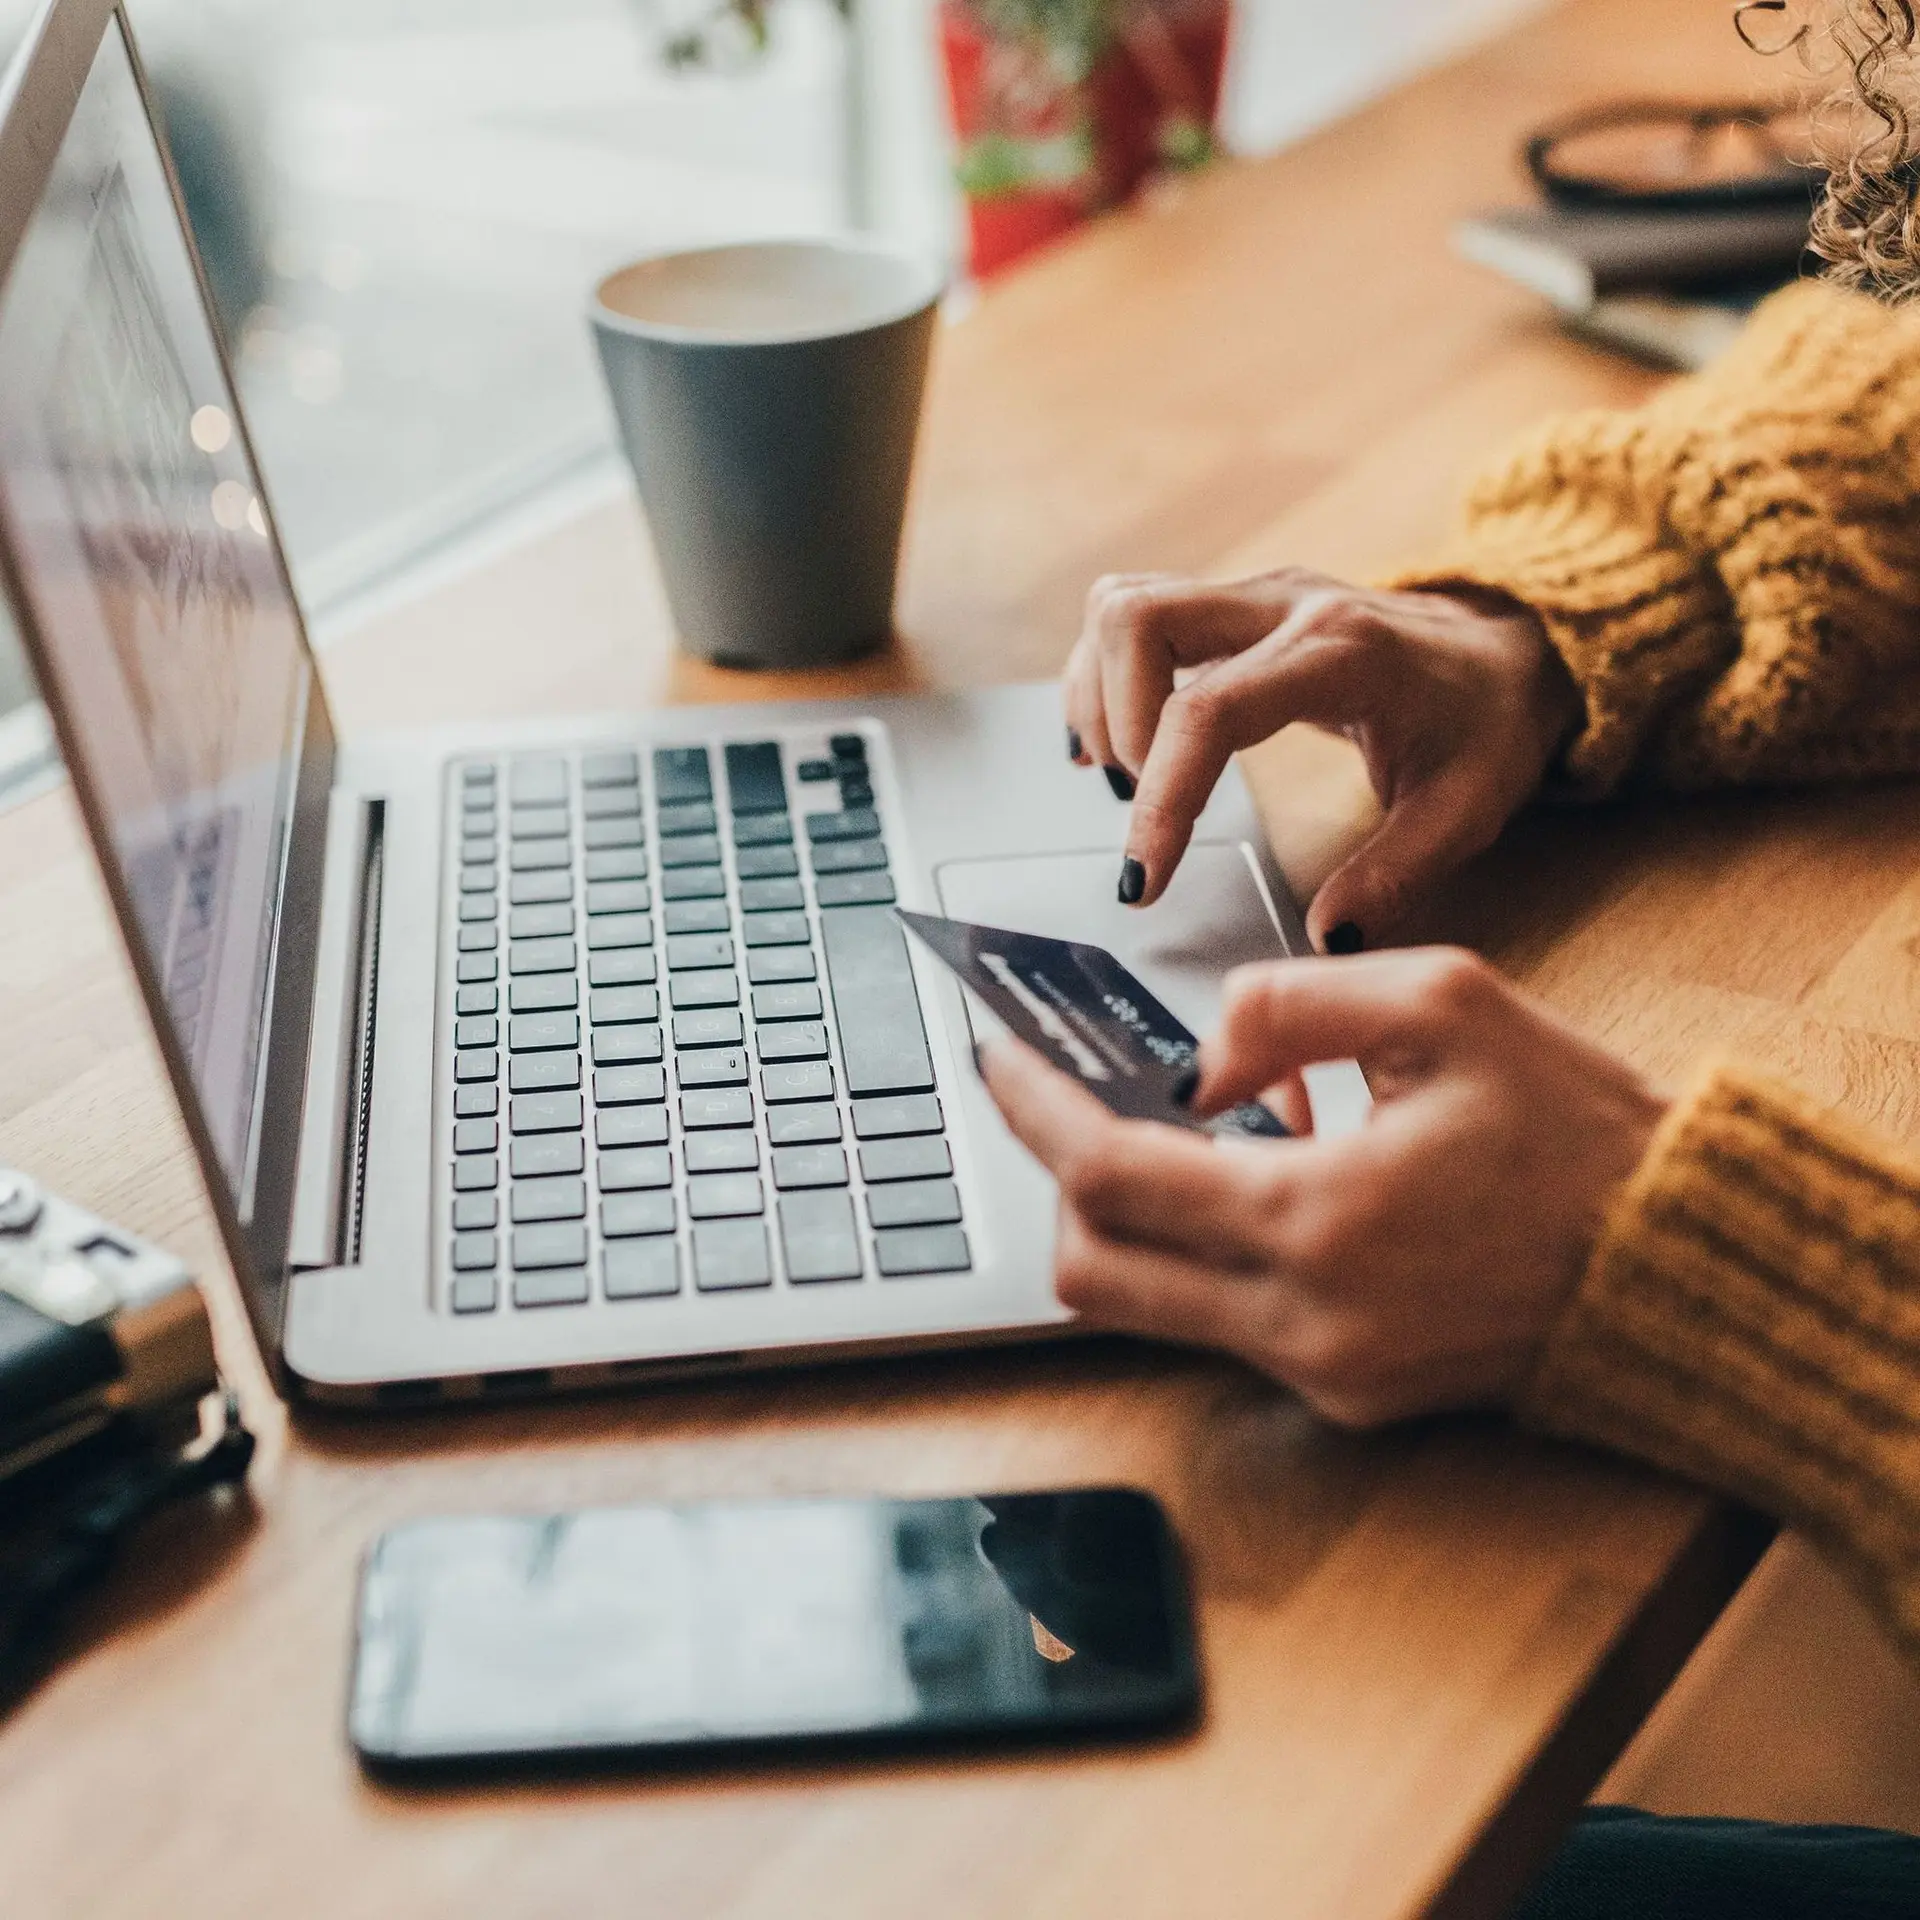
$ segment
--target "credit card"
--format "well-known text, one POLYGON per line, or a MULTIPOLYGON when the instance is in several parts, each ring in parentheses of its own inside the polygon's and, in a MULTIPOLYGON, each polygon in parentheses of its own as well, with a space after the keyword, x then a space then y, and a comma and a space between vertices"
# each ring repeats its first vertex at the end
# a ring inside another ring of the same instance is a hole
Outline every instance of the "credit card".
POLYGON ((1289 1131, 1267 1107, 1252 1102, 1208 1121, 1197 1118, 1174 1100, 1172 1091, 1196 1059, 1197 1038, 1106 949, 896 909, 899 919, 956 974, 1008 1029, 1085 1086, 1111 1111, 1124 1118, 1146 1119, 1217 1135, 1281 1138, 1289 1131))

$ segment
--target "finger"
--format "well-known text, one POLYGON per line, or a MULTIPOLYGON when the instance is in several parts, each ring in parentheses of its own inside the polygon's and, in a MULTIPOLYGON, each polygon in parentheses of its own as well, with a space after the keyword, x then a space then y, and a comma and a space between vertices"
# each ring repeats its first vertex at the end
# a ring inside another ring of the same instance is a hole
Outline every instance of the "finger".
POLYGON ((1505 821, 1489 803, 1480 769, 1462 765, 1398 798, 1374 832, 1318 889, 1306 918, 1313 944, 1324 951, 1352 953, 1395 922, 1410 901, 1431 888, 1494 840, 1505 821))
POLYGON ((1199 1050, 1200 1081, 1192 1103, 1199 1113, 1227 1110, 1304 1067, 1329 1060, 1356 1058, 1363 1064, 1388 1050, 1434 1047, 1465 995, 1467 975, 1492 975, 1482 964, 1453 949, 1418 949, 1339 960, 1313 959, 1291 960, 1238 969, 1227 978, 1221 1025, 1199 1050))
MULTIPOLYGON (((1011 1130, 1055 1176, 1065 1202, 1104 1231, 1159 1247, 1245 1264, 1259 1257, 1263 1213, 1280 1204, 1274 1178, 1259 1178, 1247 1156, 1224 1153, 1204 1136, 1147 1122, 1119 1120, 1076 1082, 1023 1043, 1004 1037, 981 1047, 981 1072, 1011 1130)), ((1262 1148, 1262 1160, 1279 1149, 1262 1148)))
POLYGON ((1201 673, 1165 701, 1150 751, 1142 769, 1130 818, 1126 855, 1144 869, 1139 904, 1150 904, 1164 892, 1191 837, 1192 829, 1233 753, 1267 738, 1293 720, 1312 720, 1338 726, 1362 718, 1393 694, 1391 674, 1351 643, 1361 615, 1337 603, 1307 599, 1287 623, 1244 652, 1201 673))
POLYGON ((1063 674, 1063 688, 1069 729, 1077 738, 1082 749, 1077 763, 1094 767, 1111 763, 1113 750, 1106 725, 1099 666, 1098 594, 1102 591, 1097 585, 1084 613, 1082 627, 1063 674))

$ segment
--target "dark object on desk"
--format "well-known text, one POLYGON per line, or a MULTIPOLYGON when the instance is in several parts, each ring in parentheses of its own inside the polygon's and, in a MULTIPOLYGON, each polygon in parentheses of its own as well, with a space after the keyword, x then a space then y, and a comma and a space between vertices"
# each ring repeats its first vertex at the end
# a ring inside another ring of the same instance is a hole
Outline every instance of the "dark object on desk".
POLYGON ((1173 1535, 1147 1494, 1114 1488, 927 1500, 852 1499, 638 1506, 565 1515, 426 1519, 384 1535, 365 1562, 348 1732, 367 1765, 396 1772, 582 1761, 1142 1734, 1174 1729, 1195 1716, 1199 1684, 1186 1583, 1173 1535))

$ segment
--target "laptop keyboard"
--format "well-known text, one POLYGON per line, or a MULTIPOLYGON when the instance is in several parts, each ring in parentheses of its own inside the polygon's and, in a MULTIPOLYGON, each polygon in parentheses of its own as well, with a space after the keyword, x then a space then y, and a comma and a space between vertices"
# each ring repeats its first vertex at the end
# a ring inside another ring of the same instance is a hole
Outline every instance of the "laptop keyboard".
POLYGON ((806 806, 793 805, 781 742, 529 755, 455 765, 457 887, 448 964, 454 997, 448 1301, 457 1314, 829 1285, 967 1271, 972 1261, 934 1072, 861 734, 844 734, 792 768, 806 806))

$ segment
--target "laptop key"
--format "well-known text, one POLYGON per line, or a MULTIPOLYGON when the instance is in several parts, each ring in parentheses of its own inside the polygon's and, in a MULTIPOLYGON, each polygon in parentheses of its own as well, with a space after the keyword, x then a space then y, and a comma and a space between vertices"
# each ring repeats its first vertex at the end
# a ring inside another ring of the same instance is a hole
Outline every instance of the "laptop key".
POLYGON ((515 1053, 578 1047, 580 1031, 578 1015, 572 1011, 554 1011, 513 1016, 509 1023, 509 1050, 515 1053))
POLYGON ((592 1035, 592 1053, 596 1067, 660 1061, 663 1055, 662 1033, 658 1024, 630 1024, 597 1028, 592 1035))
POLYGON ((871 1184, 946 1177, 952 1173, 952 1160, 947 1141, 939 1135, 876 1140, 858 1149, 862 1179, 871 1184))
POLYGON ((513 1099, 510 1104, 509 1130, 515 1135, 554 1132, 579 1132, 583 1123, 583 1102, 580 1092, 570 1091, 525 1095, 513 1099))
POLYGON ((585 792, 582 797, 582 814, 585 819, 618 818, 636 816, 640 811, 640 797, 636 786, 609 786, 585 792))
POLYGON ((670 971, 681 971, 731 967, 734 963, 734 946, 731 937, 725 934, 688 934, 669 937, 666 944, 667 964, 670 971))
POLYGON ((689 1175, 757 1170, 759 1163, 759 1143, 756 1133, 745 1129, 692 1134, 683 1142, 686 1168, 689 1175))
POLYGON ((516 940, 572 935, 575 930, 574 909, 569 901, 545 904, 516 906, 509 911, 509 939, 516 940))
POLYGON ((855 1100, 851 1106, 856 1140, 866 1140, 906 1135, 939 1133, 944 1129, 939 1098, 932 1094, 918 1094, 901 1097, 855 1100))
POLYGON ((584 1166, 584 1146, 579 1135, 552 1134, 516 1139, 511 1143, 510 1170, 515 1179, 535 1179, 543 1177, 582 1173, 584 1166))
POLYGON ((515 907, 571 901, 573 890, 572 874, 563 868, 557 870, 513 873, 509 880, 509 903, 515 907))
POLYGON ((514 1278, 512 1292, 515 1307, 526 1309, 586 1303, 590 1296, 588 1274, 583 1264, 576 1267, 537 1271, 517 1272, 514 1278))
POLYGON ((658 1065, 631 1065, 596 1069, 593 1076, 593 1093, 596 1107, 657 1104, 664 1101, 666 1096, 665 1069, 658 1065))
POLYGON ((600 1226, 602 1235, 609 1239, 673 1233, 677 1224, 677 1205, 672 1191, 637 1191, 605 1195, 601 1201, 600 1226))
POLYGON ((578 983, 570 973, 516 978, 510 983, 509 1006, 514 1015, 548 1011, 569 1010, 577 1007, 578 983))
POLYGON ((517 805, 562 803, 568 794, 568 772, 565 760, 557 755, 520 756, 512 761, 509 770, 508 789, 511 800, 517 805))
POLYGON ((470 762, 461 767, 462 785, 470 789, 481 787, 492 788, 497 778, 497 769, 492 762, 470 762))
POLYGON ((772 1173, 776 1188, 782 1191, 846 1186, 850 1183, 845 1149, 836 1145, 801 1145, 775 1148, 772 1154, 772 1173))
POLYGON ((823 909, 890 904, 897 897, 891 873, 883 870, 821 875, 816 878, 815 892, 818 905, 823 909))
POLYGON ((582 785, 589 788, 604 786, 632 786, 638 782, 640 770, 637 755, 632 751, 602 750, 582 754, 580 765, 580 777, 582 785))
POLYGON ((461 1049, 494 1048, 498 1045, 498 1019, 490 1014, 476 1014, 455 1019, 455 1047, 461 1049))
POLYGON ((763 1097, 770 1107, 791 1102, 809 1102, 830 1099, 834 1091, 833 1068, 825 1061, 762 1067, 761 1079, 763 1097))
POLYGON ((871 807, 874 797, 873 789, 866 779, 842 778, 840 790, 843 809, 859 809, 871 807))
POLYGON ((492 1153, 497 1150, 499 1133, 497 1121, 489 1118, 459 1120, 454 1127, 454 1150, 456 1154, 492 1153))
POLYGON ((472 1155, 454 1160, 453 1185, 456 1193, 491 1192, 498 1184, 498 1161, 495 1155, 472 1155))
POLYGON ((749 1078, 749 1065, 745 1052, 737 1047, 690 1052, 676 1057, 676 1075, 682 1089, 724 1088, 745 1085, 749 1078))
POLYGON ((730 925, 729 907, 724 899, 674 901, 664 907, 664 926, 667 934, 725 933, 730 925))
POLYGON ((759 1175, 750 1171, 692 1176, 687 1181, 688 1214, 695 1220, 756 1216, 764 1211, 764 1197, 759 1175))
POLYGON ((670 1296, 679 1292, 678 1249, 673 1239, 656 1238, 619 1241, 606 1245, 602 1255, 602 1285, 607 1300, 622 1300, 670 1296))
POLYGON ((581 1266, 586 1259, 587 1237, 585 1226, 577 1222, 554 1222, 517 1228, 510 1236, 511 1259, 516 1271, 581 1266))
POLYGON ((509 816, 509 833, 514 840, 564 838, 569 833, 570 819, 569 809, 562 804, 542 806, 515 806, 509 816))
POLYGON ((583 1220, 586 1214, 586 1190, 584 1180, 577 1178, 553 1177, 517 1182, 511 1190, 511 1218, 516 1226, 532 1223, 583 1220))
POLYGON ((790 843, 769 846, 749 846, 736 849, 735 866, 737 875, 742 880, 790 877, 799 872, 798 858, 790 843))
POLYGON ((738 978, 730 968, 690 971, 671 974, 668 993, 672 1006, 677 1009, 736 1006, 740 998, 738 978))
MULTIPOLYGON (((456 978, 460 983, 478 983, 491 982, 497 979, 498 969, 497 955, 491 952, 463 952, 457 961, 456 978)), ((470 930, 462 928, 462 934, 470 930)))
POLYGON ((595 916, 589 919, 586 938, 589 951, 596 951, 651 946, 654 936, 651 916, 644 913, 626 913, 595 916))
POLYGON ((787 1193, 778 1200, 777 1211, 788 1280, 796 1285, 860 1279, 864 1266, 850 1196, 841 1191, 787 1193))
POLYGON ((716 827, 715 809, 706 800, 678 803, 667 803, 664 798, 657 815, 659 834, 665 839, 690 834, 711 833, 716 827))
POLYGON ((476 894, 463 894, 458 903, 457 916, 461 923, 469 924, 481 922, 490 922, 497 917, 498 907, 497 896, 491 892, 476 894))
POLYGON ((449 1291, 449 1303, 453 1312, 459 1314, 494 1311, 497 1307, 499 1294, 497 1277, 492 1271, 455 1273, 449 1291))
POLYGON ((489 1191, 460 1193, 455 1196, 452 1209, 452 1223, 456 1232, 478 1231, 490 1231, 496 1227, 498 1220, 498 1206, 496 1194, 489 1191))
POLYGON ((798 909, 804 906, 804 891, 799 880, 794 878, 771 878, 765 879, 743 880, 739 888, 739 903, 743 913, 798 909))
POLYGON ((708 801, 712 795, 710 759, 705 747, 656 748, 652 756, 655 791, 663 812, 669 804, 708 801))
MULTIPOLYGON (((498 946, 497 929, 492 925, 461 924, 457 930, 457 947, 462 954, 484 953, 491 955, 498 946)), ((479 978, 492 978, 492 971, 474 975, 479 978)))
POLYGON ((853 808, 835 812, 816 813, 807 816, 808 839, 815 844, 828 841, 844 841, 876 838, 880 832, 879 816, 870 808, 853 808))
POLYGON ((497 886, 497 871, 492 859, 491 842, 481 843, 490 850, 484 853, 463 852, 463 860, 468 863, 462 865, 459 878, 459 887, 462 895, 491 894, 497 886))
POLYGON ((570 843, 564 839, 515 841, 509 851, 509 865, 515 873, 566 869, 571 863, 570 843))
POLYGON ((751 995, 752 1014, 757 1022, 818 1019, 824 1013, 818 986, 804 982, 755 986, 751 995))
POLYGON ((740 1012, 732 1008, 708 1008, 674 1014, 673 1019, 674 1044, 677 1050, 719 1046, 739 1046, 745 1037, 740 1012))
POLYGON ((663 1105, 606 1109, 595 1114, 595 1139, 599 1147, 619 1149, 628 1147, 664 1145, 669 1137, 669 1117, 663 1105))
POLYGON ((784 812, 741 816, 734 821, 733 836, 736 849, 748 847, 791 843, 792 831, 790 816, 784 812))
POLYGON ((887 850, 878 838, 846 841, 824 841, 811 848, 812 867, 816 875, 836 874, 875 869, 884 869, 888 864, 887 850))
POLYGON ((730 804, 736 816, 784 811, 786 798, 780 748, 777 742, 729 743, 724 750, 730 804))
POLYGON ((657 1022, 659 1015, 659 991, 651 986, 626 986, 594 989, 589 996, 590 1020, 595 1027, 633 1022, 657 1022))
POLYGON ((660 853, 660 865, 665 870, 718 865, 721 860, 720 842, 714 833, 694 834, 663 840, 660 853))
POLYGON ((789 911, 760 913, 743 916, 742 931, 745 946, 750 949, 774 946, 807 945, 811 938, 810 924, 806 913, 789 911))
MULTIPOLYGON (((597 1163, 598 1184, 603 1194, 671 1187, 673 1170, 671 1153, 664 1145, 621 1149, 601 1152, 597 1163)), ((724 1139, 734 1136, 716 1135, 705 1138, 724 1139)))
POLYGON ((498 1253, 496 1236, 490 1232, 456 1234, 452 1244, 452 1265, 455 1271, 462 1272, 491 1269, 497 1264, 498 1253))
POLYGON ((750 1091, 742 1087, 697 1089, 683 1092, 680 1101, 681 1125, 687 1131, 752 1126, 753 1106, 750 1091))
POLYGON ((456 992, 455 1009, 457 1015, 462 1017, 495 1014, 498 1006, 498 990, 496 985, 481 984, 459 987, 456 992))
POLYGON ((655 980, 657 968, 654 953, 644 949, 625 949, 591 953, 588 959, 588 977, 590 985, 595 988, 631 985, 649 985, 655 980))
POLYGON ((762 1028, 756 1033, 756 1050, 763 1065, 800 1061, 824 1060, 829 1052, 825 1025, 817 1021, 800 1021, 782 1025, 773 1025, 762 1028))
POLYGON ((768 1138, 773 1147, 830 1143, 838 1142, 842 1137, 842 1124, 839 1110, 832 1103, 800 1103, 770 1108, 767 1115, 768 1138))
POLYGON ((531 1053, 512 1055, 509 1061, 509 1092, 516 1095, 573 1089, 580 1086, 582 1068, 580 1055, 576 1050, 531 1053))
POLYGON ((823 942, 849 1092, 855 1096, 924 1091, 935 1085, 905 934, 894 915, 881 907, 860 907, 822 914, 823 942))
POLYGON ((585 820, 582 837, 584 846, 589 851, 643 846, 645 836, 643 823, 637 818, 600 818, 585 820))
POLYGON ((726 892, 724 871, 718 866, 700 866, 670 870, 662 874, 660 883, 662 899, 669 902, 723 898, 726 892))
POLYGON ((692 1228, 692 1244, 696 1287, 703 1292, 765 1288, 772 1285, 772 1268, 764 1222, 754 1219, 703 1222, 692 1228))
POLYGON ((457 1082, 489 1081, 498 1077, 498 1048, 480 1048, 457 1053, 455 1057, 455 1078, 457 1082))
POLYGON ((966 1231, 956 1226, 936 1226, 876 1233, 874 1244, 879 1273, 889 1278, 966 1271, 972 1266, 966 1231))
POLYGON ((848 762, 863 763, 867 755, 866 737, 856 732, 844 732, 830 736, 828 743, 829 751, 838 766, 843 766, 848 762))
POLYGON ((769 947, 750 952, 747 958, 748 980, 756 986, 796 982, 810 982, 816 980, 816 965, 812 950, 802 947, 769 947))
POLYGON ((586 889, 586 909, 589 915, 650 911, 652 904, 652 891, 650 883, 642 878, 621 880, 590 882, 586 889))
POLYGON ((867 1193, 868 1221, 876 1230, 954 1224, 962 1218, 958 1189, 952 1181, 936 1179, 877 1186, 867 1193))
POLYGON ((498 1110, 499 1100, 497 1084, 492 1082, 456 1086, 455 1113, 458 1119, 496 1115, 498 1110))
POLYGON ((584 854, 583 865, 586 879, 591 883, 648 878, 649 864, 644 847, 634 847, 589 850, 584 854))
POLYGON ((797 777, 804 783, 818 783, 834 779, 836 775, 835 764, 829 759, 811 758, 799 762, 796 768, 797 777))
POLYGON ((510 946, 508 960, 509 972, 515 974, 563 973, 572 974, 576 970, 577 958, 575 941, 566 937, 513 942, 510 946))

